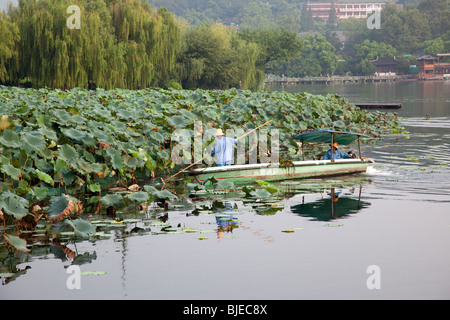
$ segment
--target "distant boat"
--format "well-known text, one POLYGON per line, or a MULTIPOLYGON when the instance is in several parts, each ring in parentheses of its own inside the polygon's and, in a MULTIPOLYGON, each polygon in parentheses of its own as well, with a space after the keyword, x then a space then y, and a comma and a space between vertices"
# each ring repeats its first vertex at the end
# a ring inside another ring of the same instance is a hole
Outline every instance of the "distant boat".
MULTIPOLYGON (((370 164, 374 160, 361 158, 361 137, 368 137, 359 133, 326 130, 319 130, 298 134, 292 138, 302 142, 325 143, 331 143, 336 142, 340 145, 347 145, 358 139, 359 153, 359 158, 322 160, 306 160, 289 162, 289 166, 283 166, 279 163, 265 163, 249 164, 226 166, 220 166, 193 169, 189 174, 196 177, 198 181, 203 181, 209 178, 224 179, 240 182, 254 181, 259 179, 267 181, 275 181, 291 179, 314 178, 352 174, 365 172, 370 164)), ((302 143, 302 152, 303 148, 304 143, 302 143)))

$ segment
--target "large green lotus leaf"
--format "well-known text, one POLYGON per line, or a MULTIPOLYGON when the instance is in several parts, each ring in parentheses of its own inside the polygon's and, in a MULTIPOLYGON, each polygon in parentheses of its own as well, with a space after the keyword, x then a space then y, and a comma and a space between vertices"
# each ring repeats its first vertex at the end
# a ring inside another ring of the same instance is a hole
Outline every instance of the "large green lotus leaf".
POLYGON ((126 195, 126 199, 127 197, 128 199, 140 202, 144 202, 148 201, 149 197, 148 193, 141 191, 137 192, 136 192, 126 195))
POLYGON ((46 145, 45 139, 38 132, 34 131, 30 132, 27 132, 23 134, 21 138, 23 144, 23 146, 26 150, 28 146, 30 148, 33 150, 38 152, 44 149, 45 149, 46 145))
POLYGON ((52 177, 44 172, 43 172, 38 169, 35 170, 35 171, 38 177, 41 181, 43 181, 48 184, 53 185, 54 185, 54 182, 52 177))
POLYGON ((59 157, 71 165, 76 165, 76 164, 78 160, 78 154, 76 150, 71 146, 67 144, 65 144, 61 146, 59 150, 59 157))
POLYGON ((203 116, 210 119, 215 120, 218 118, 218 113, 213 110, 207 109, 209 110, 206 110, 203 114, 203 116))
POLYGON ((346 126, 345 122, 341 120, 338 120, 333 122, 333 126, 336 127, 341 128, 346 126))
POLYGON ((133 111, 122 109, 123 110, 119 110, 116 112, 116 116, 121 117, 119 118, 124 118, 129 120, 134 118, 136 115, 134 109, 133 111))
POLYGON ((147 161, 148 157, 146 150, 140 148, 136 151, 137 150, 128 150, 128 153, 130 153, 136 158, 140 159, 144 161, 147 161))
POLYGON ((71 117, 70 113, 67 112, 67 111, 60 109, 55 109, 53 112, 53 114, 58 121, 64 124, 66 124, 70 121, 71 117))
POLYGON ((190 111, 184 109, 180 109, 179 111, 179 115, 180 114, 186 118, 190 119, 191 120, 196 120, 197 118, 195 114, 190 111))
POLYGON ((125 163, 123 157, 121 156, 121 152, 111 147, 106 149, 106 154, 111 157, 111 164, 113 168, 119 170, 123 168, 125 163))
POLYGON ((64 223, 72 227, 76 235, 83 238, 88 238, 93 235, 94 235, 96 230, 96 226, 91 223, 80 218, 79 218, 75 220, 71 220, 65 219, 64 223))
POLYGON ((13 131, 9 129, 5 129, 0 137, 0 145, 3 145, 10 148, 19 148, 20 146, 20 142, 19 135, 13 131))
POLYGON ((28 210, 29 202, 25 199, 16 195, 9 191, 1 193, 0 200, 0 208, 6 213, 13 216, 15 219, 20 220, 28 214, 28 210))
POLYGON ((111 136, 109 132, 105 131, 95 128, 91 128, 90 131, 97 139, 99 141, 103 142, 112 143, 113 142, 113 138, 111 136))
POLYGON ((24 240, 16 236, 13 236, 6 233, 4 233, 3 236, 7 242, 7 243, 13 247, 19 252, 29 252, 30 250, 26 247, 27 243, 26 240, 24 240))
POLYGON ((119 203, 123 198, 120 194, 109 194, 100 198, 100 202, 105 206, 113 206, 119 203))
POLYGON ((0 166, 3 165, 10 164, 10 159, 0 154, 0 166))
POLYGON ((183 116, 175 115, 168 118, 167 117, 167 121, 168 123, 176 128, 185 128, 188 123, 183 116))
POLYGON ((36 186, 37 187, 33 187, 30 191, 31 195, 38 200, 42 200, 46 198, 47 196, 47 194, 48 188, 44 187, 40 187, 36 186))
POLYGON ((67 195, 63 194, 64 195, 51 197, 50 201, 50 205, 48 209, 48 215, 50 216, 54 216, 58 215, 65 210, 68 205, 70 200, 75 201, 77 200, 67 195))
POLYGON ((88 137, 89 136, 87 133, 77 129, 71 128, 67 129, 61 129, 62 133, 72 139, 77 140, 82 140, 88 137))
POLYGON ((19 180, 19 176, 21 173, 20 169, 14 167, 10 164, 6 164, 2 165, 0 170, 15 180, 19 180))
POLYGON ((83 125, 86 121, 86 120, 83 116, 77 115, 73 115, 75 116, 72 116, 70 120, 71 120, 71 122, 76 124, 79 125, 83 125))
POLYGON ((153 171, 156 166, 156 162, 154 161, 152 157, 149 156, 146 162, 145 161, 145 166, 149 171, 153 171))
POLYGON ((165 200, 172 199, 176 199, 177 197, 172 193, 169 190, 165 189, 161 191, 156 190, 153 194, 154 195, 156 199, 165 200))
POLYGON ((55 131, 51 129, 50 129, 44 125, 43 125, 36 131, 38 132, 42 135, 48 138, 49 139, 56 141, 58 140, 58 138, 55 131))

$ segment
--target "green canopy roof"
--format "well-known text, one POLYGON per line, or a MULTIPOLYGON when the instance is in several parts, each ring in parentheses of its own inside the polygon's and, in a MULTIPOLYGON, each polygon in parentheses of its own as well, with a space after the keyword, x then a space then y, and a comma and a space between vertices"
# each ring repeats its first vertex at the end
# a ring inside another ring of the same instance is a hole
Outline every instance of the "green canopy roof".
POLYGON ((333 133, 333 141, 343 145, 347 145, 349 144, 358 138, 358 136, 365 137, 367 138, 368 136, 363 134, 351 132, 336 131, 330 130, 318 130, 316 131, 311 131, 299 134, 293 137, 293 139, 302 141, 320 143, 331 143, 331 136, 333 133))

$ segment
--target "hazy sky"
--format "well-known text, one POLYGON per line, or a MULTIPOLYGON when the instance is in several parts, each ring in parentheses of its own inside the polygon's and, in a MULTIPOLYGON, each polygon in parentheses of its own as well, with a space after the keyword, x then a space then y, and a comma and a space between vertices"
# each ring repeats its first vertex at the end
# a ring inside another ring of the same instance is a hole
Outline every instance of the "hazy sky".
POLYGON ((18 0, 0 0, 0 11, 6 11, 7 7, 7 5, 10 1, 11 2, 15 5, 19 4, 18 3, 18 0))

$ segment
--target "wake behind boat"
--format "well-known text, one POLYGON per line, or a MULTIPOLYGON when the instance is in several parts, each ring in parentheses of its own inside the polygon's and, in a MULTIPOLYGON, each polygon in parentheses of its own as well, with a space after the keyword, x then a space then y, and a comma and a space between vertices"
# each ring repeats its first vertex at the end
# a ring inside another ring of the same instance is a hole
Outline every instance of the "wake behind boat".
POLYGON ((290 161, 288 166, 283 166, 279 163, 264 163, 198 168, 191 171, 190 175, 194 176, 200 181, 213 177, 217 179, 227 179, 244 182, 249 180, 253 181, 259 179, 267 181, 308 178, 315 178, 342 175, 360 173, 365 172, 370 163, 374 163, 372 159, 364 159, 361 155, 361 139, 368 136, 358 133, 327 130, 318 130, 299 134, 293 137, 293 139, 302 142, 302 152, 303 154, 305 142, 318 143, 331 143, 331 145, 336 142, 341 145, 347 145, 358 139, 359 158, 343 159, 317 160, 290 161))

